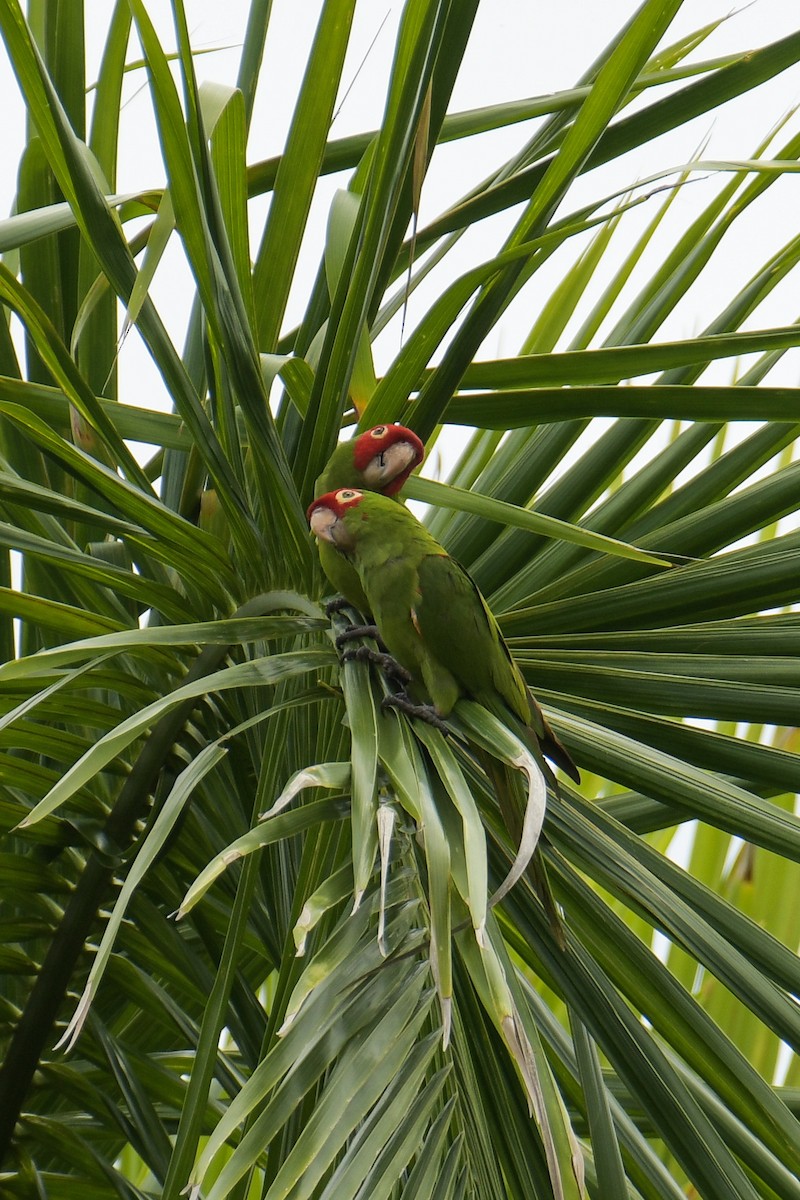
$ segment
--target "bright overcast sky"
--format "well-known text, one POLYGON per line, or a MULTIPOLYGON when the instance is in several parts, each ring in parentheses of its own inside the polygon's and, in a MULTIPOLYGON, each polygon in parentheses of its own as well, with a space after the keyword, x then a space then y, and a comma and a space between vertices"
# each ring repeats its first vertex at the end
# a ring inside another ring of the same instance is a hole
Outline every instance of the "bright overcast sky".
MULTIPOLYGON (((588 4, 583 0, 484 0, 453 98, 452 111, 560 90, 573 85, 636 6, 628 0, 588 4)), ((644 149, 621 169, 616 163, 577 186, 570 210, 586 198, 604 195, 660 169, 685 162, 707 136, 711 138, 705 156, 717 159, 749 155, 779 117, 800 102, 800 71, 795 67, 759 91, 757 104, 749 94, 718 117, 706 117, 644 149)), ((248 153, 253 162, 280 152, 321 0, 275 0, 267 52, 248 153)), ((723 253, 712 278, 693 293, 692 304, 682 306, 668 331, 675 338, 697 331, 700 312, 713 314, 723 306, 726 289, 738 290, 750 273, 796 231, 800 178, 791 175, 771 189, 770 209, 757 205, 723 253)), ((334 137, 374 127, 380 119, 390 58, 402 5, 361 0, 344 81, 354 80, 331 129, 334 137)), ((422 224, 513 153, 530 137, 530 125, 520 125, 472 140, 467 156, 457 143, 438 150, 423 195, 422 224)), ((200 79, 234 82, 248 6, 245 0, 186 0, 194 47, 208 51, 195 61, 200 79)), ((120 193, 162 184, 164 180, 141 71, 129 78, 121 145, 120 193)), ((717 30, 694 57, 709 58, 764 44, 796 30, 800 13, 794 0, 755 0, 717 30)), ((22 141, 23 120, 14 79, 0 51, 0 95, 3 105, 3 161, 8 167, 0 178, 0 215, 10 212, 15 188, 14 171, 22 141)), ((454 271, 497 252, 508 220, 500 216, 472 232, 454 256, 454 271)), ((535 317, 536 291, 533 287, 528 306, 511 311, 484 351, 492 355, 514 353, 535 317)), ((667 37, 670 42, 731 12, 726 0, 687 0, 667 37)), ((170 320, 171 312, 185 319, 187 305, 173 301, 179 271, 178 249, 156 281, 155 296, 180 346, 183 331, 170 320)), ((95 70, 112 6, 106 0, 87 0, 90 71, 95 70)), ((700 182, 687 189, 675 209, 671 237, 688 223, 688 214, 709 203, 714 182, 700 182)), ((790 320, 800 314, 791 279, 769 302, 755 324, 790 320)), ((319 258, 322 234, 309 238, 301 261, 308 269, 288 314, 291 323, 297 318, 319 258)), ((333 190, 345 181, 341 175, 322 182, 312 218, 322 230, 333 190)), ((169 0, 153 0, 148 6, 166 44, 172 44, 169 0)), ((628 217, 618 238, 622 249, 653 210, 647 205, 628 217)), ((122 351, 141 359, 142 384, 153 403, 145 354, 132 340, 122 351)), ((267 201, 264 197, 252 204, 253 244, 257 245, 267 201)), ((396 352, 397 331, 390 330, 378 352, 379 362, 396 352)), ((552 267, 556 279, 564 266, 556 255, 552 267)), ((782 369, 797 375, 789 355, 782 369)), ((547 295, 547 269, 538 284, 547 295)))

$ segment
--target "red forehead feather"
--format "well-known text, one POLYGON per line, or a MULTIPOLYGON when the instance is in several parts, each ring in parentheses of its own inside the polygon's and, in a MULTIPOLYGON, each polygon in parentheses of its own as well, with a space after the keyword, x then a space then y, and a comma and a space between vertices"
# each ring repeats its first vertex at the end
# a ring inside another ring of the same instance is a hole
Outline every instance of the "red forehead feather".
POLYGON ((348 509, 361 502, 363 494, 355 489, 336 489, 325 494, 314 500, 307 510, 307 518, 309 522, 314 511, 320 508, 327 508, 331 510, 338 516, 348 509), (342 492, 352 492, 352 498, 344 500, 339 498, 342 492))
POLYGON ((425 453, 423 444, 417 435, 408 428, 398 424, 389 424, 382 426, 377 426, 361 434, 355 441, 353 453, 353 459, 356 470, 363 471, 372 458, 397 442, 404 441, 410 443, 416 450, 416 465, 422 462, 425 453), (375 435, 378 429, 384 430, 383 434, 375 435))

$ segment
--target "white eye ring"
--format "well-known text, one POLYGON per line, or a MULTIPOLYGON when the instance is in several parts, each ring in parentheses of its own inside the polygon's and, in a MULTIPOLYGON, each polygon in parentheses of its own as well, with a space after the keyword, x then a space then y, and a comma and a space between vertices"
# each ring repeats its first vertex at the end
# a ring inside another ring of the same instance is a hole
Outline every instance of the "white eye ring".
POLYGON ((387 428, 385 425, 381 425, 374 428, 370 431, 370 436, 376 439, 382 438, 387 432, 387 428))
POLYGON ((362 493, 357 490, 349 489, 342 489, 336 493, 336 499, 339 501, 348 501, 360 497, 362 493))

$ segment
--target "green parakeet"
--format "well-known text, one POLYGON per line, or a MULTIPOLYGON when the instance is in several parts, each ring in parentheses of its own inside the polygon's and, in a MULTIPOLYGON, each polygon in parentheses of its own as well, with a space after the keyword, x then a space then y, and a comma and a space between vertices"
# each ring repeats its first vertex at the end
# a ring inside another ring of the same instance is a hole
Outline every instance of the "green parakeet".
POLYGON ((461 695, 472 697, 525 737, 531 749, 544 754, 578 782, 580 777, 573 761, 548 724, 515 663, 492 614, 473 580, 406 508, 381 495, 346 487, 321 495, 308 509, 309 524, 322 545, 328 545, 356 570, 380 635, 391 656, 412 675, 414 692, 430 699, 438 716, 445 718, 461 695))
MULTIPOLYGON (((349 488, 379 492, 383 495, 393 497, 399 492, 410 474, 424 459, 424 446, 416 434, 402 425, 384 424, 368 430, 353 439, 338 444, 317 482, 315 492, 318 496, 336 489, 349 488)), ((364 614, 371 610, 354 566, 327 541, 319 540, 320 560, 324 573, 334 589, 364 614)))

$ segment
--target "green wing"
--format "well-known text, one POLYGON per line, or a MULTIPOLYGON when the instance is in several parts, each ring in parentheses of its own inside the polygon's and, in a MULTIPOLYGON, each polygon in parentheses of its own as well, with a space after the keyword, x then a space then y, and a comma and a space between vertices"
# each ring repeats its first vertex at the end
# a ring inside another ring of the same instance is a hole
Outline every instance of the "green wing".
POLYGON ((458 562, 443 553, 423 557, 418 569, 419 593, 416 615, 421 635, 431 652, 455 677, 466 692, 488 706, 499 697, 526 725, 531 718, 527 687, 502 638, 498 625, 473 580, 458 562))
POLYGON ((512 657, 494 617, 473 580, 457 561, 444 554, 429 554, 422 559, 418 568, 419 596, 416 608, 416 618, 420 633, 431 653, 451 672, 465 692, 500 716, 501 701, 535 736, 545 754, 578 782, 579 774, 568 752, 552 731, 512 657))
POLYGON ((370 606, 361 584, 357 571, 347 559, 329 543, 319 540, 318 547, 320 562, 324 573, 335 593, 344 597, 348 602, 365 615, 370 612, 370 606))

